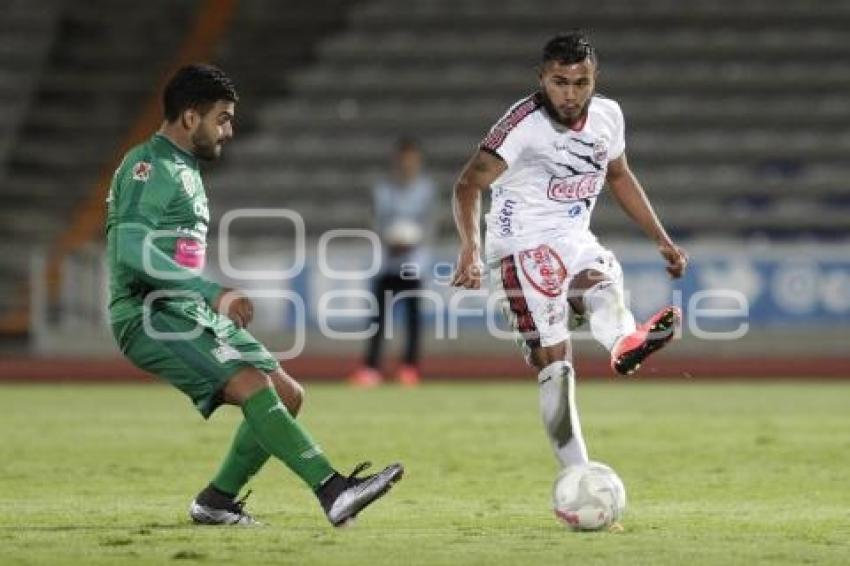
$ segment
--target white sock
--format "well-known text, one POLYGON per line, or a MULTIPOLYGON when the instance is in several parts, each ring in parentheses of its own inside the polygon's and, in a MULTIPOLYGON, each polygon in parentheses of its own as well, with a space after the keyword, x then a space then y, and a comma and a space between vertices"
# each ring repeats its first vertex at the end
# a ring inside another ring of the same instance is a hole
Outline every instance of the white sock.
POLYGON ((578 464, 584 464, 588 462, 587 452, 582 434, 576 406, 574 387, 574 371, 569 362, 559 361, 546 366, 538 375, 540 405, 544 426, 552 444, 555 455, 563 467, 578 464))
POLYGON ((630 334, 636 330, 636 325, 634 317, 631 312, 625 305, 623 294, 622 285, 612 281, 608 280, 599 283, 586 291, 583 296, 583 300, 593 336, 599 342, 610 352, 621 337, 630 334))

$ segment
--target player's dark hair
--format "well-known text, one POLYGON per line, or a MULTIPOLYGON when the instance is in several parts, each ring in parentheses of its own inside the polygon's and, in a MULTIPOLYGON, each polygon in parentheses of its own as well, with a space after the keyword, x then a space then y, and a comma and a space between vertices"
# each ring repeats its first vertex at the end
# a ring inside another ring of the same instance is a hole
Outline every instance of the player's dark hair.
POLYGON ((542 65, 552 61, 562 64, 572 64, 579 63, 587 59, 594 63, 597 63, 597 58, 595 50, 591 44, 586 33, 579 30, 572 31, 558 34, 549 40, 544 46, 542 56, 542 65))
POLYGON ((403 136, 396 139, 395 147, 396 153, 403 153, 409 151, 421 151, 420 145, 417 139, 411 136, 403 136))
POLYGON ((163 93, 163 102, 165 118, 169 122, 173 122, 178 119, 182 112, 191 108, 199 110, 202 114, 206 113, 215 102, 222 100, 232 102, 238 102, 238 96, 234 83, 222 70, 212 65, 204 64, 192 64, 180 68, 169 81, 163 93))

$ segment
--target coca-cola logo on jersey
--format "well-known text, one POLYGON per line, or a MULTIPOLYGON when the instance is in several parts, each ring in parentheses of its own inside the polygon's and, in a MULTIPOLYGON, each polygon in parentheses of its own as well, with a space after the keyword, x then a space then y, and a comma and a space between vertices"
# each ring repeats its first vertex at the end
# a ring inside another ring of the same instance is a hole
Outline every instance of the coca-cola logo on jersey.
POLYGON ((590 173, 581 175, 575 175, 567 177, 551 177, 548 188, 548 198, 555 201, 562 202, 569 202, 591 198, 598 196, 603 185, 600 173, 590 173))

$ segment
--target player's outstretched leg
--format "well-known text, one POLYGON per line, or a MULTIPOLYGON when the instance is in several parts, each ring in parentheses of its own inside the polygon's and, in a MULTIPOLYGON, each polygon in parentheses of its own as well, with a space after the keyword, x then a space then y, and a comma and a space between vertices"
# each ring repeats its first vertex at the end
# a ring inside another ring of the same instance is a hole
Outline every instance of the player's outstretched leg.
POLYGON ((240 405, 246 421, 258 443, 273 456, 282 462, 302 479, 316 494, 330 522, 335 526, 339 526, 352 519, 363 509, 386 493, 403 476, 403 467, 399 464, 392 464, 377 474, 359 478, 355 474, 365 468, 359 466, 351 476, 343 477, 333 468, 320 447, 291 415, 270 383, 267 376, 255 368, 246 368, 233 377, 224 388, 225 401, 240 405))
POLYGON ((584 289, 579 289, 582 295, 582 301, 594 338, 611 352, 611 368, 618 374, 629 375, 638 370, 642 362, 651 354, 666 345, 672 338, 681 319, 681 310, 672 306, 666 307, 654 315, 644 324, 636 326, 633 315, 625 305, 621 278, 609 278, 601 273, 589 271, 584 273, 583 281, 599 281, 584 289))
MULTIPOLYGON (((243 420, 239 426, 229 449, 217 473, 208 486, 197 495, 190 506, 190 517, 195 523, 225 525, 255 525, 259 523, 244 510, 245 497, 238 499, 238 494, 255 474, 260 470, 271 456, 256 440, 247 422, 243 420)), ((278 367, 277 370, 267 373, 275 390, 293 418, 297 417, 303 403, 304 393, 300 384, 278 367)))
POLYGON ((619 339, 612 350, 611 366, 614 371, 622 375, 629 375, 638 370, 642 362, 650 355, 664 346, 673 338, 676 328, 681 322, 681 310, 677 307, 669 306, 660 310, 645 323, 641 325, 633 332, 619 339))

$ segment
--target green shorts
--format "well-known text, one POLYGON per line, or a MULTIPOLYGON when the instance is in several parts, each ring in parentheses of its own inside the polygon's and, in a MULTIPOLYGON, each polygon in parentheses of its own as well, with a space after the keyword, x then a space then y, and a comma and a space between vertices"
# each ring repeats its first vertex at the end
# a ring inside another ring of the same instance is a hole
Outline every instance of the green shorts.
POLYGON ((244 367, 254 367, 266 373, 279 369, 278 361, 247 330, 236 327, 231 320, 212 311, 207 305, 198 303, 171 303, 153 308, 146 325, 142 315, 113 323, 112 330, 122 352, 134 365, 167 381, 189 396, 203 418, 208 418, 222 402, 221 391, 230 378, 244 367))

